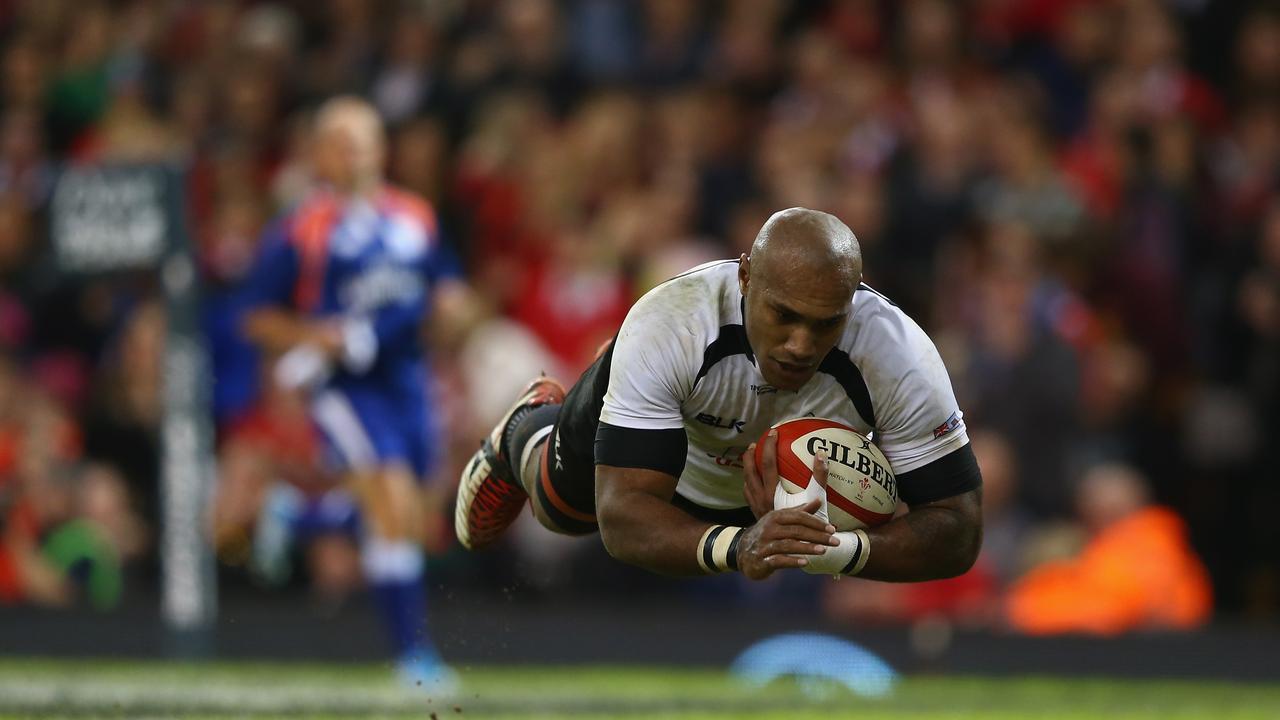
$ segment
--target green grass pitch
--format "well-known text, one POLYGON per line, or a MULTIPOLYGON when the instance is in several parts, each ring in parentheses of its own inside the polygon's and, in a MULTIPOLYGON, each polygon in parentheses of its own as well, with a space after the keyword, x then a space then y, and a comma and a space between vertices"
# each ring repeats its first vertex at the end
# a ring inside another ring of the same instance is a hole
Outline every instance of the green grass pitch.
POLYGON ((916 676, 902 680, 889 698, 867 699, 833 687, 815 695, 786 680, 763 688, 746 687, 722 672, 703 669, 612 667, 462 668, 463 688, 456 696, 433 698, 397 687, 387 667, 362 665, 202 664, 0 659, 0 718, 362 718, 566 718, 576 720, 618 718, 829 720, 837 718, 877 719, 1149 718, 1280 719, 1280 686, 1214 682, 916 676))

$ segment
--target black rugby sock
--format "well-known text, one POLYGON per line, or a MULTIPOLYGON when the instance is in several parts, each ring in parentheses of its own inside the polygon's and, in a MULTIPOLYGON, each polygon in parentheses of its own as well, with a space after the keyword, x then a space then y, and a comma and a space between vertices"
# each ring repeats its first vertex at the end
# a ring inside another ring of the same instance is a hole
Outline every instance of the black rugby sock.
POLYGON ((503 441, 506 446, 505 456, 514 476, 518 483, 522 484, 520 463, 525 447, 537 432, 552 425, 557 421, 561 406, 557 404, 548 404, 532 408, 523 408, 515 413, 504 434, 503 441))

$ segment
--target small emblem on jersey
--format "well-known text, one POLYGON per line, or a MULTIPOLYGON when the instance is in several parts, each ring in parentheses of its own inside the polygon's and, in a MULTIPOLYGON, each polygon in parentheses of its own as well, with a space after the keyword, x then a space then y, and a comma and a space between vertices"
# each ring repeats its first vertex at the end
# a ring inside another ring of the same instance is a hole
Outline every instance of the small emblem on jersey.
POLYGON ((731 420, 726 420, 720 416, 714 415, 707 413, 698 413, 694 418, 699 422, 706 425, 723 429, 732 429, 739 433, 743 432, 745 422, 735 418, 731 420))
POLYGON ((749 386, 753 392, 758 396, 768 394, 777 393, 778 389, 774 386, 765 384, 759 385, 753 384, 749 386))
POLYGON ((726 448, 720 455, 716 455, 710 452, 706 453, 709 457, 713 457, 717 465, 738 468, 744 468, 742 459, 747 450, 746 446, 731 446, 726 448))
POLYGON ((944 423, 933 429, 933 438, 939 438, 955 430, 960 425, 960 418, 957 412, 953 412, 944 423))
POLYGON ((427 251, 427 237, 424 228, 419 224, 411 221, 406 218, 394 217, 387 224, 385 243, 392 256, 403 261, 413 261, 420 257, 427 251))

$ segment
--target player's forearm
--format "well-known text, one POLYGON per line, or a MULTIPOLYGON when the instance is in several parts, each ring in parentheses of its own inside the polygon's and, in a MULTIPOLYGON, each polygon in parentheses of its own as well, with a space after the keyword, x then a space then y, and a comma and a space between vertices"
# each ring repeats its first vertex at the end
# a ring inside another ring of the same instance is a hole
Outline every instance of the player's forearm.
POLYGON ((333 343, 328 334, 320 332, 316 323, 302 318, 292 312, 275 308, 264 308, 251 311, 244 317, 243 329, 246 337, 255 344, 271 353, 282 353, 302 344, 315 344, 327 352, 331 351, 333 343))
POLYGON ((282 352, 303 342, 308 338, 310 327, 295 314, 287 311, 273 308, 262 308, 250 312, 245 315, 242 327, 245 336, 255 344, 270 352, 282 352))
POLYGON ((867 532, 870 538, 870 558, 858 576, 876 580, 903 582, 923 581, 957 576, 967 571, 975 562, 981 545, 982 529, 979 489, 945 501, 920 506, 903 516, 867 532))
POLYGON ((689 576, 706 574, 697 561, 697 548, 709 524, 696 520, 662 499, 643 492, 614 492, 601 494, 597 501, 597 514, 602 540, 607 550, 614 558, 659 574, 675 576, 689 576))

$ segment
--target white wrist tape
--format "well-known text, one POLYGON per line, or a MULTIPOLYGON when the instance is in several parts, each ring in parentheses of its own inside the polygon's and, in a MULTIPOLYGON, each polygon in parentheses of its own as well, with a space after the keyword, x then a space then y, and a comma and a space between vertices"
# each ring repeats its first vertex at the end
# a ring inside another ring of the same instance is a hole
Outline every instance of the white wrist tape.
POLYGON ((839 546, 827 546, 823 555, 804 555, 808 563, 802 568, 806 572, 812 574, 845 575, 857 575, 865 567, 870 551, 870 539, 863 530, 859 530, 838 532, 834 535, 840 542, 839 546))
POLYGON ((276 384, 283 388, 290 390, 311 388, 326 381, 332 372, 331 364, 322 351, 311 345, 304 344, 293 347, 278 358, 273 369, 273 377, 276 384))
POLYGON ((738 570, 737 553, 738 541, 745 528, 741 527, 721 525, 713 525, 706 530, 697 546, 697 562, 706 573, 716 573, 738 570))
POLYGON ((378 339, 369 320, 361 318, 354 318, 345 321, 342 325, 342 361, 344 366, 353 373, 361 374, 367 371, 373 364, 376 359, 378 351, 378 339))
POLYGON ((814 514, 824 522, 829 522, 826 494, 826 490, 815 481, 811 479, 807 486, 799 493, 791 493, 785 490, 780 480, 776 487, 774 495, 774 510, 798 507, 802 507, 813 500, 820 500, 821 504, 819 508, 814 514))

